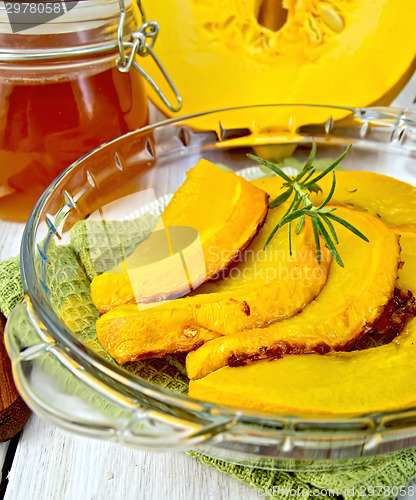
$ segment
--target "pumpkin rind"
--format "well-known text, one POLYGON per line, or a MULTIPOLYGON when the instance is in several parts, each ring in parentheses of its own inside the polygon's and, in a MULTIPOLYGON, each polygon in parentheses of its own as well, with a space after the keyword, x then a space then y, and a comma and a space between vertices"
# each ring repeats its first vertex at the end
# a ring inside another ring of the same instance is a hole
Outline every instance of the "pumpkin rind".
POLYGON ((296 356, 286 356, 282 359, 274 361, 261 361, 245 366, 232 368, 227 366, 200 379, 191 381, 189 389, 190 397, 215 403, 274 412, 310 414, 357 414, 398 409, 416 405, 416 391, 414 385, 408 381, 415 380, 416 374, 414 360, 416 353, 416 318, 408 323, 398 340, 386 345, 362 351, 332 353, 323 356, 315 354, 296 356))

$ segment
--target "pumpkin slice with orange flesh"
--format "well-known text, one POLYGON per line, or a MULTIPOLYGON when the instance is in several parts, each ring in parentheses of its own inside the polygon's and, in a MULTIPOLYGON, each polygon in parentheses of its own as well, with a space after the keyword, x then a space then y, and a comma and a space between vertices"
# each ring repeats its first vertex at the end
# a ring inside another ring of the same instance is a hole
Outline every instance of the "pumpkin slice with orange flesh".
MULTIPOLYGON (((362 171, 336 171, 336 185, 334 193, 331 198, 331 204, 345 206, 360 211, 366 212, 381 219, 388 226, 398 226, 416 229, 416 187, 388 176, 372 172, 362 171)), ((272 198, 282 193, 283 182, 282 178, 276 176, 261 179, 251 182, 256 186, 268 192, 272 198)), ((331 190, 332 176, 325 176, 317 182, 321 190, 317 193, 311 192, 310 197, 315 205, 319 206, 331 190)))
POLYGON ((395 227, 390 229, 400 236, 400 241, 401 251, 400 258, 403 263, 403 267, 399 269, 398 276, 397 287, 404 292, 411 291, 415 297, 416 295, 416 231, 401 227, 395 227))
POLYGON ((119 363, 155 356, 162 356, 168 353, 189 351, 213 337, 213 333, 227 335, 243 330, 267 325, 271 322, 291 317, 304 307, 319 294, 326 281, 331 260, 329 251, 324 249, 320 265, 317 260, 314 236, 309 218, 298 236, 292 227, 292 255, 290 255, 287 229, 280 231, 264 251, 264 245, 270 233, 289 207, 286 203, 270 212, 265 223, 252 243, 223 278, 205 283, 196 290, 193 296, 182 298, 140 309, 137 305, 118 306, 105 314, 97 321, 97 336, 101 343, 119 363))
POLYGON ((281 359, 272 361, 265 360, 239 367, 224 367, 198 380, 190 381, 189 396, 198 399, 214 403, 253 409, 291 414, 358 414, 399 409, 414 406, 416 402, 416 388, 412 382, 416 377, 416 366, 414 362, 416 354, 416 319, 412 319, 399 337, 389 344, 383 346, 362 351, 333 353, 323 356, 315 354, 300 356, 285 356, 281 359))
MULTIPOLYGON (((350 207, 356 210, 363 211, 380 218, 387 226, 398 226, 416 229, 416 187, 391 177, 371 172, 361 171, 337 171, 336 176, 336 186, 335 191, 331 199, 331 203, 350 207)), ((319 205, 325 198, 331 187, 331 180, 325 177, 318 182, 322 191, 318 193, 312 193, 311 198, 314 203, 319 205)))
MULTIPOLYGON (((416 405, 416 388, 412 382, 416 377, 416 318, 409 321, 400 335, 389 344, 361 351, 331 353, 327 355, 287 356, 275 361, 261 361, 245 366, 233 368, 225 367, 199 380, 191 381, 189 391, 191 397, 215 403, 276 412, 310 414, 341 414, 348 415, 402 409, 416 405)), ((401 239, 403 268, 399 270, 397 285, 403 292, 411 291, 416 296, 416 233, 405 229, 398 229, 401 239)))
POLYGON ((318 297, 299 314, 289 319, 264 328, 248 330, 212 340, 187 356, 187 371, 190 379, 200 378, 228 364, 233 364, 291 353, 327 352, 333 349, 342 350, 368 325, 376 319, 392 296, 397 277, 400 251, 398 236, 391 231, 377 218, 339 206, 335 213, 360 230, 370 241, 365 242, 342 226, 337 227, 339 239, 339 252, 344 262, 345 268, 335 265, 331 266, 326 284, 318 297))
POLYGON ((105 312, 118 305, 128 303, 150 302, 184 295, 225 268, 240 252, 244 250, 257 233, 264 221, 268 210, 268 195, 244 179, 231 172, 226 172, 203 158, 193 168, 188 171, 186 180, 176 192, 163 213, 161 222, 153 233, 137 247, 135 251, 116 268, 98 276, 91 282, 91 295, 94 303, 100 312, 105 312))
MULTIPOLYGON (((374 103, 389 104, 415 71, 416 39, 408 34, 413 32, 416 13, 416 2, 411 0, 276 0, 272 2, 265 0, 153 0, 145 7, 148 19, 156 19, 160 27, 156 51, 183 98, 182 113, 186 115, 212 109, 274 103, 337 104, 343 106, 367 106, 374 103)), ((261 120, 253 120, 253 113, 259 118, 259 111, 247 109, 239 113, 226 113, 224 127, 240 128, 256 121, 268 129, 288 124, 292 110, 275 114, 265 109, 261 120)), ((329 119, 328 111, 313 107, 296 108, 294 127, 329 119)), ((140 65, 157 80, 165 95, 171 95, 169 84, 157 74, 158 68, 150 58, 140 58, 140 65)), ((201 128, 214 127, 218 121, 218 116, 206 115, 195 120, 201 128)), ((348 115, 347 109, 330 110, 335 120, 348 115)), ((150 89, 150 97, 156 106, 160 106, 160 99, 154 90, 150 89)), ((164 110, 170 117, 174 112, 164 110)))

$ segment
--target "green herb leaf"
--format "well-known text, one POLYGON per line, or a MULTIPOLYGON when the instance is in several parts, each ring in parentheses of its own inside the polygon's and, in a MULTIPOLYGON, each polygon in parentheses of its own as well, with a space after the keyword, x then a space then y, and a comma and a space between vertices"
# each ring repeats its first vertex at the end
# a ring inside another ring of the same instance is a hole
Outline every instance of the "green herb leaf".
POLYGON ((317 193, 321 190, 319 186, 315 183, 311 183, 313 184, 308 184, 307 189, 310 191, 317 193))
POLYGON ((283 216, 282 219, 291 212, 295 210, 296 210, 300 203, 300 197, 298 193, 295 193, 295 195, 289 207, 283 216))
POLYGON ((280 221, 278 225, 280 227, 284 226, 284 225, 293 220, 296 219, 305 213, 305 209, 303 208, 296 210, 284 216, 280 221))
POLYGON ((334 170, 333 173, 333 178, 331 188, 327 196, 318 209, 320 209, 324 208, 326 204, 330 201, 335 190, 336 182, 336 178, 334 170))
POLYGON ((307 161, 304 166, 303 168, 295 178, 296 181, 299 181, 312 167, 316 154, 316 149, 317 149, 315 140, 313 140, 311 151, 307 161))
POLYGON ((356 228, 349 223, 343 219, 337 216, 332 213, 328 213, 326 216, 331 219, 337 222, 345 227, 362 239, 367 242, 369 242, 368 238, 356 228))
POLYGON ((325 176, 331 171, 344 159, 351 147, 351 145, 348 145, 346 149, 340 156, 338 159, 337 159, 332 163, 324 170, 311 181, 309 182, 311 183, 315 183, 319 180, 325 176))
POLYGON ((300 216, 296 229, 296 234, 299 234, 301 230, 305 220, 306 214, 304 214, 300 216))
POLYGON ((335 229, 333 225, 326 215, 325 214, 321 214, 321 219, 324 220, 328 227, 337 245, 339 242, 338 237, 335 229))
POLYGON ((305 184, 315 172, 315 171, 314 167, 309 173, 306 178, 302 181, 302 184, 305 184))
POLYGON ((344 268, 344 265, 338 252, 335 245, 327 231, 322 222, 318 217, 316 220, 316 222, 320 232, 321 233, 327 247, 331 253, 334 259, 337 263, 339 265, 344 268))
POLYGON ((320 242, 319 231, 316 219, 312 219, 312 225, 315 241, 316 248, 317 252, 318 263, 322 262, 321 261, 321 251, 320 242))
POLYGON ((279 206, 286 201, 287 201, 293 192, 293 188, 291 186, 289 189, 277 197, 269 203, 269 207, 271 208, 275 208, 279 206))
POLYGON ((265 166, 285 180, 283 186, 288 188, 270 203, 270 208, 276 207, 287 201, 294 192, 294 196, 284 215, 268 237, 264 247, 264 250, 280 228, 288 224, 289 251, 292 256, 292 222, 299 218, 294 233, 299 234, 304 224, 306 216, 310 216, 312 225, 319 264, 321 260, 321 247, 320 236, 322 238, 337 264, 343 267, 343 262, 336 247, 339 241, 335 228, 332 221, 342 225, 368 243, 367 237, 356 228, 345 220, 335 215, 336 207, 325 208, 330 201, 334 193, 336 185, 336 177, 333 170, 345 157, 351 146, 347 147, 340 157, 333 161, 320 173, 314 179, 315 167, 316 144, 314 140, 311 151, 307 161, 299 173, 292 178, 285 174, 279 166, 253 155, 247 155, 252 159, 265 166), (320 186, 315 183, 332 171, 333 173, 331 188, 323 201, 318 208, 313 205, 308 193, 320 191, 320 186))
POLYGON ((292 180, 282 169, 275 164, 263 159, 251 154, 246 155, 251 159, 269 168, 285 180, 289 182, 293 181, 292 180))

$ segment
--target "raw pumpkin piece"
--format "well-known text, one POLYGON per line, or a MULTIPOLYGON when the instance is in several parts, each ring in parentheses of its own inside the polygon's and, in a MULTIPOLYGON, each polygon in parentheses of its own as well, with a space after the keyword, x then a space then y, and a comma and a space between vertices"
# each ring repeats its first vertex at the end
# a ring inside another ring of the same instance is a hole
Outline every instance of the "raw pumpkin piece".
MULTIPOLYGON (((315 0, 267 2, 263 0, 180 0, 170 2, 154 0, 147 7, 146 14, 159 22, 160 30, 157 43, 158 54, 183 97, 183 114, 189 114, 214 109, 273 103, 305 103, 320 104, 335 103, 346 106, 366 106, 374 103, 389 104, 414 72, 416 41, 412 35, 416 13, 416 3, 412 0, 339 0, 321 1, 315 0)), ((302 124, 328 119, 328 111, 311 107, 297 109, 295 128, 302 124)), ((235 128, 253 123, 253 111, 249 109, 240 112, 227 113, 225 127, 235 128)), ((288 126, 291 111, 283 112, 281 117, 265 109, 263 122, 266 127, 278 124, 288 126)), ((194 120, 204 128, 215 126, 218 118, 208 115, 194 120)), ((139 62, 157 80, 156 68, 147 57, 139 62)), ((167 96, 170 92, 169 84, 159 78, 162 90, 167 96)), ((160 106, 160 98, 150 89, 150 97, 156 106, 160 106)), ((339 109, 333 114, 334 119, 345 116, 348 111, 339 109)), ((175 114, 164 109, 170 117, 175 114)))
POLYGON ((206 344, 187 356, 187 371, 190 379, 200 378, 228 364, 236 364, 289 353, 327 352, 334 349, 342 350, 360 333, 366 325, 372 323, 380 314, 392 295, 396 281, 400 250, 397 235, 391 231, 379 220, 369 215, 338 206, 336 213, 366 235, 370 242, 365 242, 343 227, 337 227, 339 242, 338 250, 345 264, 345 268, 335 265, 331 266, 326 284, 318 297, 299 314, 287 320, 262 328, 237 333, 216 339, 206 344))
POLYGON ((244 179, 231 172, 226 172, 203 158, 188 172, 185 182, 175 193, 162 215, 162 225, 150 237, 137 247, 135 252, 114 269, 96 277, 91 284, 91 296, 98 310, 102 313, 120 304, 147 302, 182 296, 222 270, 242 251, 246 248, 264 222, 268 209, 268 195, 244 179), (179 234, 175 241, 173 231, 179 234))
MULTIPOLYGON (((225 367, 201 379, 190 382, 189 396, 210 402, 261 410, 290 413, 317 414, 357 414, 380 411, 394 410, 414 406, 416 402, 416 386, 410 382, 416 379, 416 366, 414 362, 416 354, 416 319, 412 319, 405 327, 402 333, 389 344, 367 350, 344 353, 331 353, 327 355, 287 356, 275 361, 261 361, 237 368, 225 367)), ((401 239, 403 266, 399 271, 397 286, 404 291, 410 290, 416 296, 416 232, 398 229, 401 239)))
MULTIPOLYGON (((335 191, 331 199, 331 204, 349 207, 355 210, 362 211, 379 218, 388 226, 398 226, 416 229, 416 187, 388 176, 366 171, 336 171, 336 184, 335 191)), ((281 194, 284 181, 281 177, 275 176, 252 181, 254 185, 268 192, 272 198, 281 194)), ((325 176, 317 182, 321 190, 317 193, 312 192, 309 197, 318 207, 326 197, 331 187, 332 180, 331 176, 325 176)))
POLYGON ((174 300, 140 310, 137 305, 118 306, 102 316, 97 322, 97 334, 101 343, 119 363, 177 352, 189 351, 207 340, 208 331, 225 335, 256 327, 264 326, 270 322, 292 317, 318 295, 326 281, 331 260, 329 250, 323 252, 321 264, 317 262, 315 242, 309 218, 298 236, 292 227, 292 257, 289 253, 288 230, 281 230, 264 251, 263 247, 268 236, 288 208, 287 203, 270 212, 264 225, 255 239, 223 279, 208 282, 200 286, 192 296, 174 300))

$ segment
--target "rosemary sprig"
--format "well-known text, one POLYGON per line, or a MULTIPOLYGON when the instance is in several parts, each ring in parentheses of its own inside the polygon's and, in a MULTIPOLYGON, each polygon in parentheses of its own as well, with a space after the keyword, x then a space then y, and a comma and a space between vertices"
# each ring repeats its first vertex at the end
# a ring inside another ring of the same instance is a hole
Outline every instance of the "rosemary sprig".
POLYGON ((282 187, 286 190, 268 203, 271 209, 279 206, 293 196, 290 206, 280 221, 275 227, 269 236, 265 244, 265 249, 278 230, 285 225, 288 225, 290 255, 292 255, 291 228, 293 222, 298 219, 295 232, 299 234, 303 226, 306 216, 310 217, 317 251, 318 262, 321 262, 321 254, 320 235, 322 238, 337 264, 344 268, 343 262, 336 247, 339 241, 333 222, 339 223, 365 241, 369 241, 366 236, 345 220, 334 214, 336 207, 325 208, 330 201, 335 190, 336 180, 334 169, 345 157, 352 146, 350 144, 341 155, 324 170, 314 177, 315 169, 313 165, 316 153, 316 144, 314 140, 310 154, 301 171, 295 177, 290 177, 277 165, 249 153, 248 157, 270 169, 285 181, 282 187), (315 207, 309 196, 311 192, 319 192, 320 188, 317 182, 331 172, 332 170, 332 183, 329 193, 319 207, 315 207))

